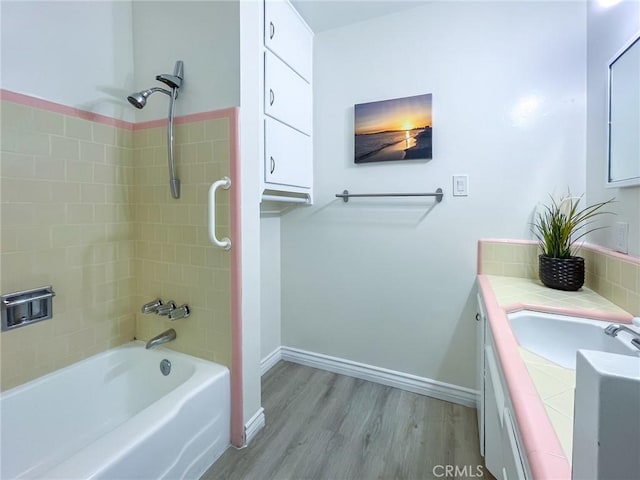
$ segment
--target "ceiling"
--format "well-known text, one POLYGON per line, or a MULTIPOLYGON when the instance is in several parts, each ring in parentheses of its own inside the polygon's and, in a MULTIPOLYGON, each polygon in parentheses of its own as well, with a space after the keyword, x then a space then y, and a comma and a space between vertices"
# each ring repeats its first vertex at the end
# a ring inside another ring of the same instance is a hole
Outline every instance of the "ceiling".
POLYGON ((424 0, 402 0, 396 1, 366 0, 292 0, 292 3, 314 32, 316 33, 386 15, 418 6, 429 2, 424 0))

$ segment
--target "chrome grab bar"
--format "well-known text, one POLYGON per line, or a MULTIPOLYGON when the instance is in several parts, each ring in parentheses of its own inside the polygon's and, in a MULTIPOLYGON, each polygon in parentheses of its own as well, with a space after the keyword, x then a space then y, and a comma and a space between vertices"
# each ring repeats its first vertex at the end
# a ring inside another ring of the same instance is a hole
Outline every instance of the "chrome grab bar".
POLYGON ((345 203, 347 203, 350 197, 435 197, 437 203, 442 201, 444 194, 442 188, 438 188, 435 192, 431 193, 375 193, 357 194, 349 193, 349 191, 345 189, 342 194, 335 194, 335 197, 342 198, 345 203))
POLYGON ((216 232, 215 210, 216 208, 215 199, 216 191, 220 188, 227 190, 231 187, 231 181, 229 177, 226 176, 212 184, 209 190, 209 236, 212 243, 217 246, 226 250, 231 249, 231 241, 227 236, 221 239, 217 239, 216 232))

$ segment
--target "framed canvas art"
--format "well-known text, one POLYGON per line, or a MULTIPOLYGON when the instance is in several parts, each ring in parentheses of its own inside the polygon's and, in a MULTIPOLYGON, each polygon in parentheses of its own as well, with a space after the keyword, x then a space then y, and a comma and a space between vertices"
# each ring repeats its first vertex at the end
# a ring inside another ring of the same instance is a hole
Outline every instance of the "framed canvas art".
POLYGON ((416 96, 359 104, 354 106, 355 132, 355 164, 387 161, 428 160, 432 159, 432 94, 425 94, 416 96))

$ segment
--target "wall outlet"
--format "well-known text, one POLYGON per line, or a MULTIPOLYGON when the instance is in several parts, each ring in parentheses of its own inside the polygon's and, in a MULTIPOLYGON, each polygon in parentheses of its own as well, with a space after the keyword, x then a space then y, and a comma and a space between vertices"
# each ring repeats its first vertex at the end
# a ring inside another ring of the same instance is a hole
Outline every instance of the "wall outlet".
POLYGON ((615 237, 615 245, 614 249, 618 252, 628 254, 628 239, 629 227, 628 223, 624 222, 616 222, 615 227, 614 233, 615 237))

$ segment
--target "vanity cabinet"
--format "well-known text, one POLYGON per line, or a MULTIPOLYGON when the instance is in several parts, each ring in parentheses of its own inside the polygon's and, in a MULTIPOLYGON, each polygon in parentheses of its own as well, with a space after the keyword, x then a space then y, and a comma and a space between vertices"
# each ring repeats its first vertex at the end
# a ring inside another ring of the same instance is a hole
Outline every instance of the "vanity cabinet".
POLYGON ((312 139, 313 107, 312 73, 313 33, 288 0, 265 0, 263 12, 264 20, 263 68, 263 128, 261 192, 265 198, 277 198, 282 201, 298 201, 302 199, 311 204, 313 197, 313 143, 312 139))
POLYGON ((477 337, 478 341, 477 349, 479 353, 477 374, 480 394, 478 405, 478 415, 481 453, 484 457, 486 468, 499 480, 527 479, 531 477, 527 473, 526 460, 523 454, 522 445, 516 423, 513 417, 513 410, 507 386, 481 295, 478 295, 477 337))

